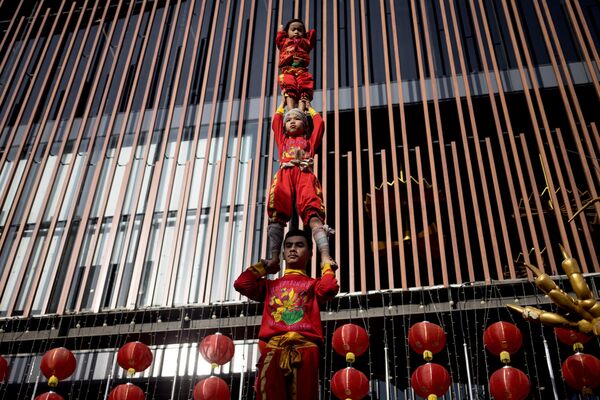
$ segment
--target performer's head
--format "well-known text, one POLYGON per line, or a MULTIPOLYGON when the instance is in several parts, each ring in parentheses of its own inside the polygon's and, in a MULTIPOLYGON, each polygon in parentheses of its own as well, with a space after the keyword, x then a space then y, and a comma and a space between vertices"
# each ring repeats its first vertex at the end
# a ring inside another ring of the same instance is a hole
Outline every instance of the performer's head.
POLYGON ((286 268, 301 269, 305 269, 312 255, 312 238, 310 234, 303 230, 293 229, 286 234, 283 246, 284 247, 283 256, 286 263, 286 268))
POLYGON ((306 30, 305 26, 302 20, 294 18, 288 21, 284 29, 286 33, 287 31, 288 38, 301 38, 305 36, 306 30))
POLYGON ((305 134, 307 129, 307 120, 306 116, 304 112, 298 108, 293 108, 286 112, 284 116, 284 121, 286 133, 290 136, 299 136, 305 134))

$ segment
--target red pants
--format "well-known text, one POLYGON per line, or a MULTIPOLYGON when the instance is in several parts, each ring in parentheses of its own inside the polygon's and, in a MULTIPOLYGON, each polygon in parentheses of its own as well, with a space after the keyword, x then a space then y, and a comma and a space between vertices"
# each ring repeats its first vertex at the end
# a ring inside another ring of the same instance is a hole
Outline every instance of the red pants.
POLYGON ((256 384, 256 400, 317 400, 319 397, 319 372, 320 352, 318 347, 306 347, 295 350, 300 353, 301 359, 300 363, 287 377, 279 366, 280 358, 283 350, 277 349, 266 349, 259 359, 256 384))
POLYGON ((308 72, 306 68, 300 67, 283 67, 279 76, 279 83, 283 94, 298 100, 303 99, 313 100, 314 83, 312 75, 308 72))
POLYGON ((280 169, 274 177, 269 194, 267 210, 270 222, 274 222, 285 224, 291 217, 294 204, 294 196, 297 211, 304 224, 308 225, 310 218, 315 217, 319 218, 322 222, 325 221, 325 208, 322 196, 322 191, 320 183, 312 171, 307 170, 302 171, 298 166, 280 169))

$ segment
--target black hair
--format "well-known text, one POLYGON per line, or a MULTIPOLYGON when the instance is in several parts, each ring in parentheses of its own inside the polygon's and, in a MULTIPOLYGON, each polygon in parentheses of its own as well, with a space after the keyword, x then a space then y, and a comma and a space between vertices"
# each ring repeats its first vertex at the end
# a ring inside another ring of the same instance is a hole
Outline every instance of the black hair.
POLYGON ((301 19, 295 18, 290 20, 286 23, 284 30, 286 31, 284 32, 288 32, 289 28, 289 27, 292 23, 297 22, 301 23, 304 29, 304 30, 306 34, 306 27, 304 23, 301 19))
POLYGON ((300 236, 305 238, 307 243, 308 248, 311 252, 312 250, 312 245, 313 247, 312 239, 312 235, 308 232, 304 230, 298 229, 290 229, 286 235, 285 234, 284 245, 287 240, 290 237, 300 236))

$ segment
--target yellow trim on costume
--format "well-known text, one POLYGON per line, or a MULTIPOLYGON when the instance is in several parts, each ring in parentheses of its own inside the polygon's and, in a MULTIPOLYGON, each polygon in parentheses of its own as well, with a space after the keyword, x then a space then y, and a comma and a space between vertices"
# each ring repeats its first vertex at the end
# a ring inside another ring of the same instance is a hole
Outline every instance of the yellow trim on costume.
POLYGON ((330 264, 331 263, 325 263, 321 269, 322 275, 328 274, 335 275, 335 274, 330 264))
POLYGON ((260 392, 263 396, 264 400, 268 397, 265 395, 265 392, 267 380, 266 374, 271 362, 274 355, 274 351, 273 350, 266 354, 263 364, 260 376, 259 378, 260 392))
POLYGON ((314 108, 310 107, 308 110, 309 115, 312 117, 314 117, 315 114, 319 114, 318 113, 314 108))
POLYGON ((299 269, 287 268, 287 266, 284 275, 297 275, 308 276, 305 270, 299 269))
POLYGON ((286 110, 282 107, 278 107, 276 111, 279 114, 284 115, 285 111, 286 110))
POLYGON ((256 275, 259 276, 263 276, 267 275, 266 269, 265 268, 262 262, 258 262, 258 263, 253 264, 247 268, 250 270, 256 275))

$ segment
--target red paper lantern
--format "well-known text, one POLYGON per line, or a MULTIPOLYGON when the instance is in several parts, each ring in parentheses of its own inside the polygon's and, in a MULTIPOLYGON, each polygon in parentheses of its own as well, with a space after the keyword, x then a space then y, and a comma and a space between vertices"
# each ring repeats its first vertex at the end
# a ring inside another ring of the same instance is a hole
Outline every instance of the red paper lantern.
POLYGON ((72 352, 64 347, 52 349, 46 352, 42 358, 40 366, 41 371, 48 380, 48 385, 54 387, 57 385, 59 380, 63 380, 72 375, 76 368, 76 360, 72 352))
POLYGON ((50 391, 51 392, 44 393, 39 395, 35 397, 35 400, 64 400, 64 398, 60 395, 54 392, 50 391))
POLYGON ((149 347, 143 343, 138 341, 127 343, 119 349, 117 356, 117 361, 120 366, 128 371, 128 375, 132 376, 135 372, 139 372, 143 371, 149 367, 153 360, 153 355, 149 347))
POLYGON ((530 389, 530 382, 526 374, 520 370, 509 366, 505 366, 492 374, 490 378, 490 392, 495 400, 523 400, 528 396, 530 389))
POLYGON ((419 354, 422 354, 424 359, 429 362, 432 358, 433 354, 440 352, 444 347, 446 343, 446 336, 444 330, 438 325, 427 321, 423 321, 412 325, 408 333, 408 341, 412 350, 419 354))
POLYGON ((220 333, 215 333, 204 338, 200 343, 199 350, 205 360, 211 363, 213 368, 217 368, 217 365, 222 365, 230 361, 234 355, 235 347, 231 338, 220 333))
POLYGON ((583 344, 587 343, 591 338, 591 336, 578 331, 573 330, 560 327, 554 328, 554 330, 558 340, 562 343, 573 347, 574 351, 583 351, 583 344))
POLYGON ((202 380, 197 383, 194 388, 193 395, 194 400, 230 400, 230 392, 228 384, 222 379, 216 376, 212 376, 202 380))
POLYGON ((510 354, 516 353, 522 345, 522 335, 518 327, 510 322, 500 321, 491 325, 485 330, 483 339, 484 344, 491 353, 500 356, 502 362, 506 363, 510 362, 510 354))
POLYGON ((355 362, 355 357, 364 354, 369 345, 369 338, 367 332, 360 326, 353 324, 345 324, 335 330, 333 334, 332 345, 336 353, 346 357, 346 361, 350 363, 355 362))
POLYGON ((362 372, 348 366, 347 368, 337 371, 333 376, 330 382, 331 390, 338 399, 347 400, 359 400, 367 396, 369 389, 369 382, 366 376, 362 372))
POLYGON ((145 398, 144 391, 136 385, 129 383, 119 385, 112 389, 109 395, 109 400, 144 400, 145 398))
POLYGON ((420 396, 431 400, 444 395, 448 390, 451 383, 451 378, 446 368, 441 365, 434 363, 428 363, 417 368, 411 376, 411 385, 416 393, 420 396))
POLYGON ((562 364, 562 373, 565 380, 570 387, 578 391, 582 391, 586 395, 591 394, 592 390, 600 386, 600 360, 592 355, 581 353, 577 353, 568 357, 562 364))
POLYGON ((4 380, 8 374, 8 363, 6 359, 4 357, 0 356, 0 382, 4 381, 4 380))

